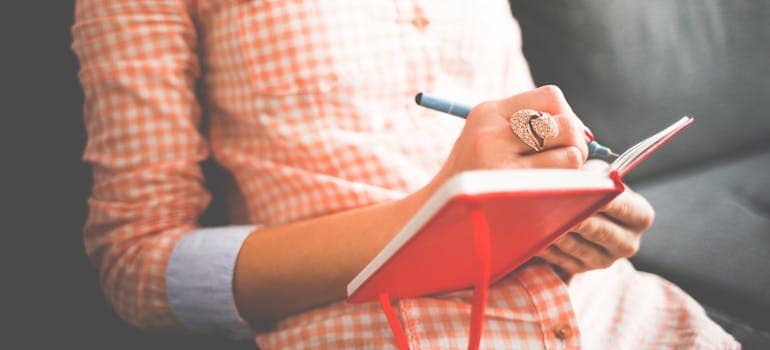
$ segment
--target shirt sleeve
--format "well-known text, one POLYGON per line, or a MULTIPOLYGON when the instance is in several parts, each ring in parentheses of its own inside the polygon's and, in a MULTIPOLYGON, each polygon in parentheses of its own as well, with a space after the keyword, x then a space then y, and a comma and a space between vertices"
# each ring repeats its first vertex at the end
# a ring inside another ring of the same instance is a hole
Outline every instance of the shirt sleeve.
POLYGON ((234 338, 247 338, 254 335, 252 330, 239 315, 234 303, 233 288, 233 276, 237 255, 246 237, 256 227, 252 226, 230 226, 226 227, 196 229, 181 238, 172 251, 167 270, 167 291, 171 310, 178 320, 187 328, 195 332, 224 334, 234 338))
POLYGON ((209 155, 207 142, 198 130, 201 110, 195 94, 195 87, 200 71, 197 53, 197 35, 188 2, 180 0, 78 0, 76 7, 72 46, 80 62, 79 76, 84 93, 84 120, 88 138, 83 159, 92 165, 94 183, 89 200, 89 215, 84 230, 84 241, 87 254, 98 270, 103 293, 118 315, 139 328, 176 333, 204 330, 203 323, 215 330, 223 330, 233 324, 232 273, 235 257, 246 229, 199 230, 197 220, 210 201, 199 163, 209 155), (220 316, 200 313, 201 320, 193 320, 190 303, 200 302, 199 310, 212 310, 220 316), (211 264, 203 271, 184 273, 180 271, 201 268, 203 261, 193 262, 197 259, 210 259, 211 264), (225 274, 196 282, 202 273, 221 273, 225 274), (171 252, 176 251, 171 268, 173 279, 167 282, 171 252), (176 297, 173 308, 169 301, 169 291, 176 297), (230 318, 222 316, 227 308, 230 318))

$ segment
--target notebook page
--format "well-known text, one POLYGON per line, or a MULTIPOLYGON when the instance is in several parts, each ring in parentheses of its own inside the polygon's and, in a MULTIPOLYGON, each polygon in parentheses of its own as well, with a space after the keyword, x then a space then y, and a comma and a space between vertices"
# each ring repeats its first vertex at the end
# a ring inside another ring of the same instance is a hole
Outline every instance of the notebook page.
POLYGON ((682 127, 690 122, 692 118, 685 116, 680 119, 668 127, 634 145, 619 156, 611 165, 609 171, 617 171, 620 173, 625 173, 626 168, 641 156, 664 140, 669 136, 679 131, 682 127))

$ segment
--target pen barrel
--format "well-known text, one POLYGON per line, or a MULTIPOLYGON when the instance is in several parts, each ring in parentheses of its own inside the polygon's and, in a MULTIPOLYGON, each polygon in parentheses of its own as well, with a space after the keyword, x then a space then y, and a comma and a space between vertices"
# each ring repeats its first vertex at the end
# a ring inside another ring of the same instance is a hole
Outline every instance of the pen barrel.
MULTIPOLYGON (((472 107, 470 106, 458 103, 426 93, 420 92, 415 97, 415 102, 419 105, 431 109, 459 117, 466 118, 472 107)), ((585 128, 584 133, 588 146, 589 158, 598 158, 606 160, 612 160, 615 156, 609 148, 603 146, 594 140, 594 136, 590 129, 585 128)))
POLYGON ((420 93, 415 96, 415 100, 418 105, 456 116, 466 118, 472 107, 464 104, 457 103, 425 93, 420 93))
POLYGON ((588 145, 588 149, 589 157, 596 157, 606 159, 611 159, 611 150, 595 141, 591 141, 588 145))

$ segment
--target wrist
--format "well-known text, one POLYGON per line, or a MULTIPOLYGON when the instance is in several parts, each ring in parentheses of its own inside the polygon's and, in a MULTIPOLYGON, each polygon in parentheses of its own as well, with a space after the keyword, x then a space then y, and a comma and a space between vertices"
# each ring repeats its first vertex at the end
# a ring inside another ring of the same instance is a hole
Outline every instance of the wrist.
POLYGON ((411 213, 412 215, 430 199, 440 188, 446 181, 448 177, 441 175, 437 175, 428 183, 410 195, 405 198, 405 200, 410 201, 415 208, 411 213))

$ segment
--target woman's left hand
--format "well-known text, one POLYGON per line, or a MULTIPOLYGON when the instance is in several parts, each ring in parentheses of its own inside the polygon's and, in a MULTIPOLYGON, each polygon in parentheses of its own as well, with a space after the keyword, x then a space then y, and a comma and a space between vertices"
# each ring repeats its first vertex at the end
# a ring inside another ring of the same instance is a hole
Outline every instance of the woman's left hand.
MULTIPOLYGON (((642 196, 634 192, 629 188, 598 212, 581 223, 571 231, 537 256, 555 266, 567 281, 571 275, 581 272, 609 267, 618 259, 632 256, 638 251, 642 234, 651 227, 654 217, 654 210, 647 200, 642 196)), ((584 169, 590 170, 606 169, 607 164, 600 161, 588 161, 584 169)))

